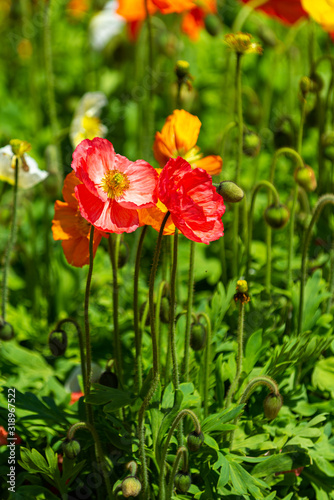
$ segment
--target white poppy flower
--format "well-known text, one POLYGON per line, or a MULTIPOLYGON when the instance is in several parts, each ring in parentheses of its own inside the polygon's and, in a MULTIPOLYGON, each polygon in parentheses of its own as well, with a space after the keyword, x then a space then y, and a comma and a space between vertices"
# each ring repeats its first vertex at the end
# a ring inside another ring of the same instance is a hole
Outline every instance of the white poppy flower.
POLYGON ((77 107, 70 129, 70 136, 72 144, 74 148, 84 139, 92 139, 95 137, 105 137, 107 131, 107 127, 101 123, 99 117, 101 110, 108 102, 106 96, 101 92, 88 92, 82 97, 77 107))
MULTIPOLYGON (((37 163, 33 158, 26 154, 24 156, 26 164, 29 168, 26 172, 23 168, 20 168, 18 176, 18 187, 24 189, 29 189, 45 179, 49 175, 48 172, 40 170, 37 163)), ((0 180, 5 181, 13 185, 15 182, 15 168, 12 167, 12 159, 14 155, 10 145, 0 148, 0 180)))
POLYGON ((89 26, 90 34, 90 39, 93 49, 100 51, 104 49, 104 48, 110 40, 121 32, 126 22, 123 17, 117 14, 116 11, 118 7, 118 2, 114 0, 107 2, 103 10, 96 14, 92 19, 89 26))

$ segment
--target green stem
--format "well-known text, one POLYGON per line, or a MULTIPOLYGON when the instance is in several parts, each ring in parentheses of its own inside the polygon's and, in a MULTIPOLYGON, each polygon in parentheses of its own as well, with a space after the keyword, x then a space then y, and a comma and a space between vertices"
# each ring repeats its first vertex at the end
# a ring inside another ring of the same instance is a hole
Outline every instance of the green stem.
POLYGON ((201 426, 197 416, 193 411, 188 409, 183 409, 185 410, 181 410, 175 418, 168 433, 162 452, 161 459, 161 464, 159 478, 159 500, 166 500, 165 483, 165 474, 167 454, 170 442, 172 438, 173 434, 175 430, 179 425, 184 417, 188 415, 192 418, 195 428, 196 433, 199 434, 201 433, 201 426))
POLYGON ((114 350, 115 354, 114 356, 116 369, 116 373, 121 387, 123 386, 123 374, 122 351, 119 332, 119 309, 118 304, 119 300, 118 293, 118 257, 119 251, 120 235, 116 234, 110 234, 108 242, 109 252, 112 267, 113 283, 113 336, 114 350))
POLYGON ((166 281, 162 281, 159 286, 158 291, 156 303, 155 327, 155 329, 157 333, 157 345, 158 357, 159 371, 160 373, 161 365, 161 340, 162 334, 161 336, 160 321, 160 315, 162 296, 167 283, 166 281))
POLYGON ((95 445, 95 451, 97 463, 102 472, 104 479, 108 495, 108 499, 112 500, 112 490, 107 469, 106 468, 106 461, 105 461, 100 439, 95 429, 91 424, 84 422, 78 422, 70 427, 67 433, 67 438, 70 440, 74 439, 75 433, 80 429, 87 429, 91 434, 93 438, 95 445))
POLYGON ((207 324, 207 332, 206 343, 205 354, 204 377, 204 418, 208 417, 208 411, 209 389, 210 372, 211 360, 211 335, 212 337, 211 321, 209 317, 206 313, 201 312, 198 316, 204 318, 207 324))
POLYGON ((184 375, 184 379, 187 383, 189 380, 189 364, 190 342, 191 321, 192 315, 193 296, 194 288, 194 272, 195 248, 195 242, 191 240, 190 245, 189 272, 188 281, 188 291, 187 310, 186 323, 185 338, 184 361, 183 371, 184 375))
MULTIPOLYGON (((274 196, 275 201, 275 205, 279 205, 279 197, 278 193, 276 189, 272 183, 264 180, 258 182, 253 191, 251 199, 251 203, 249 211, 248 220, 248 235, 246 251, 246 270, 245 274, 246 278, 246 282, 249 278, 250 258, 250 250, 252 238, 253 228, 253 217, 255 202, 257 194, 261 188, 267 188, 274 196)), ((267 267, 268 265, 268 260, 271 256, 271 238, 270 240, 270 245, 267 249, 267 267)), ((268 290, 270 290, 270 273, 269 275, 269 283, 267 283, 268 276, 266 278, 266 282, 268 286, 268 290)), ((269 194, 268 196, 268 202, 270 201, 269 194)), ((271 273, 271 266, 270 271, 271 273)))
POLYGON ((77 331, 78 336, 79 340, 80 357, 81 363, 81 368, 83 383, 84 388, 85 388, 87 383, 86 366, 86 360, 84 346, 84 338, 82 330, 78 322, 71 318, 66 318, 64 319, 59 321, 56 326, 56 329, 61 329, 62 325, 66 323, 70 323, 74 325, 77 331))
POLYGON ((16 232, 17 206, 18 177, 19 175, 19 158, 16 156, 15 163, 14 185, 13 192, 13 208, 10 235, 6 250, 5 256, 5 260, 3 269, 2 292, 2 320, 0 320, 4 322, 6 318, 7 287, 7 279, 9 268, 10 263, 10 259, 14 244, 15 240, 16 232))
POLYGON ((179 372, 178 365, 176 348, 175 329, 175 318, 176 296, 176 278, 177 268, 178 246, 178 230, 179 229, 175 228, 174 240, 173 255, 173 261, 171 273, 170 294, 170 314, 169 333, 171 341, 171 347, 173 367, 173 380, 174 388, 176 391, 179 387, 179 372))
POLYGON ((250 0, 239 12, 233 24, 232 28, 232 32, 238 32, 242 30, 242 26, 254 9, 256 9, 262 6, 268 2, 270 0, 250 0))
MULTIPOLYGON (((94 225, 92 225, 90 230, 89 249, 89 268, 87 277, 85 294, 84 305, 84 319, 85 333, 86 355, 86 377, 85 396, 89 395, 90 391, 91 383, 91 348, 90 337, 89 314, 89 303, 90 289, 93 270, 94 255, 93 254, 94 225)), ((93 424, 93 416, 91 406, 86 403, 86 407, 87 417, 88 423, 93 424)))
POLYGON ((142 386, 142 342, 139 321, 139 280, 140 264, 141 258, 144 239, 147 232, 148 226, 144 226, 141 232, 140 238, 138 244, 135 263, 134 278, 134 300, 133 304, 134 310, 134 323, 135 345, 136 350, 135 367, 135 388, 138 395, 140 391, 142 386))
MULTIPOLYGON (((161 225, 158 237, 151 270, 149 284, 149 299, 150 321, 152 342, 153 360, 153 373, 154 379, 159 373, 159 365, 158 352, 157 333, 155 327, 155 318, 154 295, 154 284, 157 271, 158 264, 163 234, 164 228, 170 214, 168 211, 165 216, 161 225)), ((172 303, 171 305, 171 311, 172 309, 172 303)))
MULTIPOLYGON (((243 150, 243 125, 242 102, 241 66, 242 54, 237 53, 236 78, 235 88, 236 86, 236 107, 238 130, 238 142, 236 164, 236 179, 235 181, 238 186, 240 185, 240 175, 243 150)), ((239 204, 235 203, 233 208, 234 212, 233 223, 233 254, 232 269, 234 277, 238 274, 239 262, 239 239, 238 235, 239 223, 239 204)))
POLYGON ((183 472, 187 472, 188 470, 188 451, 186 447, 182 446, 177 450, 177 452, 176 457, 174 461, 169 480, 167 488, 167 492, 166 499, 169 500, 172 498, 174 483, 176 473, 177 473, 180 466, 181 461, 182 459, 182 468, 183 472))
MULTIPOLYGON (((279 391, 277 383, 269 376, 259 376, 254 378, 249 382, 244 391, 238 402, 238 405, 242 404, 246 404, 249 398, 256 388, 261 385, 266 385, 275 395, 279 395, 279 391)), ((232 449, 233 445, 234 435, 235 431, 233 430, 230 435, 229 449, 232 449)), ((233 424, 236 426, 240 418, 239 414, 234 420, 233 424)))
MULTIPOLYGON (((226 162, 226 160, 224 154, 225 148, 225 144, 231 130, 237 126, 237 123, 234 121, 227 123, 222 133, 221 144, 220 152, 221 150, 221 155, 224 159, 224 162, 226 162)), ((220 175, 220 180, 223 181, 223 176, 222 171, 220 175)))
POLYGON ((243 359, 243 344, 244 322, 244 305, 243 301, 240 301, 239 309, 238 324, 238 328, 237 341, 238 345, 237 364, 237 370, 236 375, 229 388, 226 399, 226 403, 225 407, 227 408, 231 405, 232 399, 238 387, 239 382, 242 371, 243 359))
POLYGON ((301 277, 300 290, 299 310, 298 321, 298 325, 297 332, 298 336, 301 333, 304 308, 304 293, 306 277, 306 273, 307 257, 308 249, 311 239, 312 231, 313 227, 317 221, 324 207, 328 204, 334 204, 334 194, 326 194, 320 197, 314 209, 312 218, 308 227, 306 231, 302 255, 301 277))

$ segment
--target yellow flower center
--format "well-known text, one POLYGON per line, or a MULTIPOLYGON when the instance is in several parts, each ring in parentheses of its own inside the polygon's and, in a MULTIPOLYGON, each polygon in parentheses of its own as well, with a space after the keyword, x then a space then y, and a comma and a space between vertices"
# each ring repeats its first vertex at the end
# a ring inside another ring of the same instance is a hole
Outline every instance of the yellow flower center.
POLYGON ((103 191, 107 193, 108 198, 114 199, 122 196, 125 191, 130 187, 130 183, 127 175, 117 170, 111 170, 107 171, 101 182, 101 187, 103 191))
POLYGON ((197 146, 194 147, 184 154, 182 156, 187 162, 191 164, 194 163, 202 158, 202 153, 200 153, 200 148, 197 146))

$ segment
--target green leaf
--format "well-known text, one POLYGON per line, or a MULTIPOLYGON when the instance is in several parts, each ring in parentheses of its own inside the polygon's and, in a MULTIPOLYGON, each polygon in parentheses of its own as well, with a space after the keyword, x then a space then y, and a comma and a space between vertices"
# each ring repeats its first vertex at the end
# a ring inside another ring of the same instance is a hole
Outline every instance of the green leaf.
POLYGON ((217 486, 218 493, 222 494, 220 490, 226 485, 229 480, 230 472, 230 468, 228 460, 222 455, 221 455, 223 459, 217 486))
POLYGON ((172 424, 175 418, 180 410, 183 399, 183 395, 182 391, 178 389, 175 392, 174 406, 164 417, 161 423, 156 442, 156 451, 157 459, 160 463, 161 458, 162 443, 172 424))
POLYGON ((334 392, 334 357, 329 357, 325 359, 322 359, 316 363, 312 376, 312 384, 316 387, 323 391, 327 391, 334 392))
POLYGON ((240 495, 246 495, 247 493, 247 489, 243 478, 240 474, 240 472, 238 468, 237 467, 238 464, 234 462, 230 462, 229 465, 230 479, 232 483, 232 485, 236 492, 240 495))
POLYGON ((235 419, 243 410, 244 404, 235 407, 231 409, 230 408, 226 409, 219 413, 211 415, 204 419, 201 425, 202 431, 206 433, 222 432, 223 430, 227 430, 223 424, 230 421, 235 419))
POLYGON ((108 387, 98 384, 93 384, 94 389, 87 397, 86 395, 85 401, 90 404, 105 405, 103 409, 106 413, 113 412, 123 407, 129 406, 135 403, 135 398, 129 393, 125 392, 121 390, 108 387))
POLYGON ((259 358, 261 354, 262 350, 262 329, 259 329, 252 334, 249 338, 246 345, 245 352, 245 356, 243 365, 243 369, 245 373, 249 374, 255 365, 259 358))
POLYGON ((211 448, 217 450, 218 452, 219 448, 218 443, 209 435, 208 434, 204 434, 204 443, 211 448))

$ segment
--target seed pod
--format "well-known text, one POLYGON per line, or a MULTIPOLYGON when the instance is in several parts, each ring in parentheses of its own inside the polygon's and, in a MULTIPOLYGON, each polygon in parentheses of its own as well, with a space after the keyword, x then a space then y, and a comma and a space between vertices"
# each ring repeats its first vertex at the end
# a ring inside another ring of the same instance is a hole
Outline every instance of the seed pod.
POLYGON ((334 131, 329 131, 322 135, 321 141, 323 148, 324 154, 326 158, 332 161, 334 161, 334 131))
POLYGON ((250 157, 254 157, 257 156, 260 150, 261 144, 261 140, 259 136, 255 133, 251 131, 248 131, 244 133, 243 138, 243 150, 244 154, 250 157))
POLYGON ((4 341, 8 341, 12 339, 14 336, 15 335, 14 332, 13 326, 9 323, 5 321, 4 321, 0 323, 0 339, 4 341))
POLYGON ((165 296, 163 297, 162 297, 160 309, 160 318, 161 322, 167 324, 169 323, 170 313, 170 304, 168 299, 169 298, 165 296))
POLYGON ((218 194, 220 194, 225 202, 234 203, 240 202, 243 198, 244 197, 244 193, 243 191, 235 182, 231 181, 225 181, 221 182, 216 190, 218 194))
POLYGON ((200 448, 202 445, 204 441, 204 436, 202 432, 198 434, 195 430, 188 435, 187 440, 187 446, 189 450, 193 452, 197 452, 200 448))
POLYGON ((206 339, 207 334, 205 326, 201 323, 200 322, 196 323, 192 323, 191 326, 190 346, 194 351, 198 351, 203 349, 205 345, 206 339))
POLYGON ((65 352, 67 347, 67 335, 65 331, 61 329, 57 329, 59 330, 53 330, 49 335, 48 342, 50 350, 53 356, 58 357, 64 355, 65 352))
POLYGON ((121 485, 121 487, 122 493, 125 498, 138 496, 142 488, 142 486, 140 482, 136 477, 132 476, 127 476, 123 481, 121 485))
POLYGON ((276 205, 271 205, 265 210, 264 217, 269 226, 275 229, 280 229, 285 226, 289 219, 290 213, 287 207, 282 204, 276 205))
POLYGON ((63 451, 66 457, 70 459, 72 459, 76 458, 79 454, 81 450, 80 443, 73 439, 72 440, 68 440, 64 441, 62 445, 63 451))
POLYGON ((108 387, 117 389, 118 387, 118 378, 116 374, 110 371, 106 370, 106 371, 102 373, 99 379, 99 384, 103 385, 108 387))
POLYGON ((129 254, 129 247, 127 243, 123 241, 121 241, 119 246, 118 259, 118 268, 120 269, 124 267, 128 260, 129 254))
POLYGON ((310 192, 314 191, 317 187, 317 183, 314 171, 312 168, 307 165, 303 166, 305 167, 297 167, 294 172, 294 178, 298 185, 305 189, 305 191, 310 192))
POLYGON ((205 18, 204 23, 205 21, 205 26, 206 30, 210 35, 214 37, 218 35, 221 31, 222 30, 222 26, 220 21, 217 15, 212 14, 208 14, 205 18))
POLYGON ((265 399, 263 404, 265 417, 269 419, 270 420, 272 420, 276 418, 283 404, 283 399, 280 393, 276 394, 272 393, 268 394, 265 399))
POLYGON ((178 472, 175 476, 174 482, 176 489, 182 493, 187 493, 191 485, 191 478, 190 474, 181 472, 178 472))

